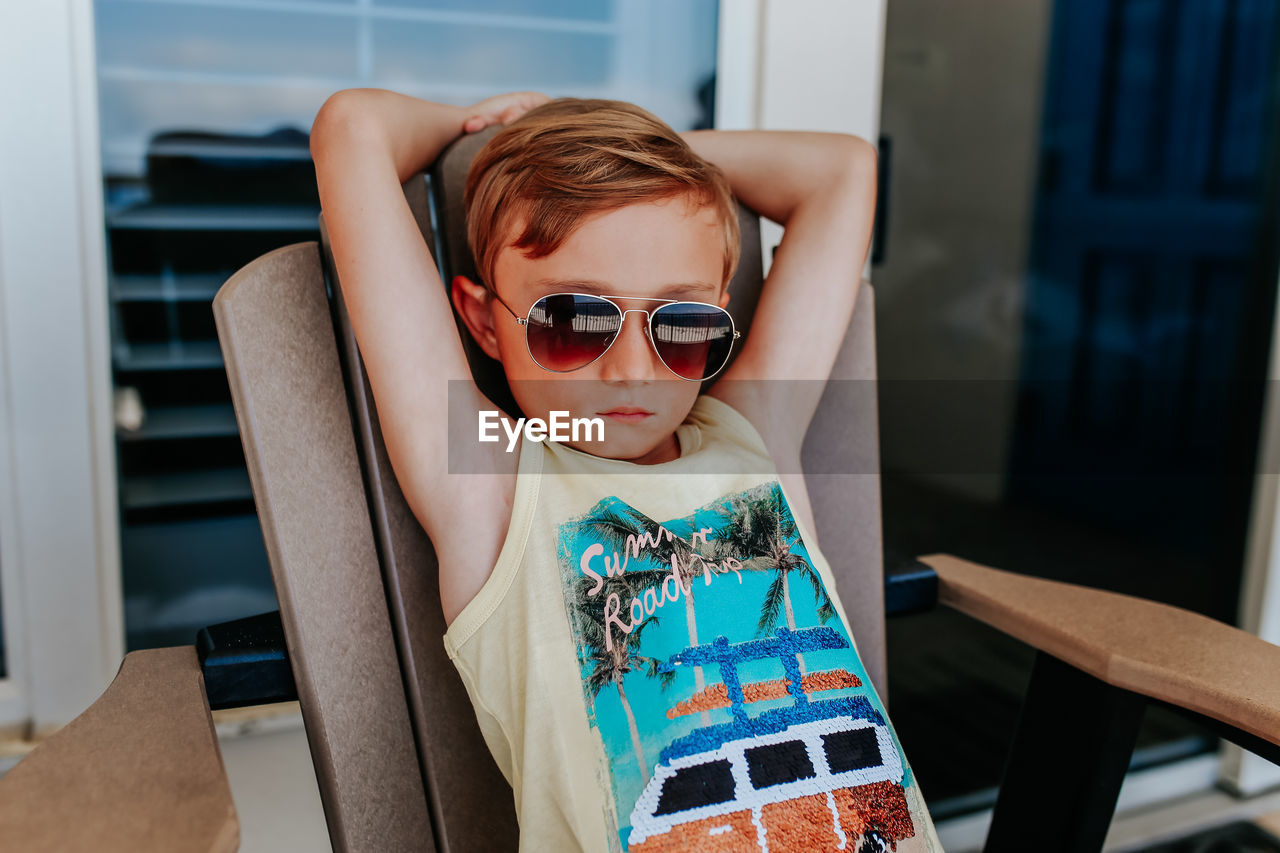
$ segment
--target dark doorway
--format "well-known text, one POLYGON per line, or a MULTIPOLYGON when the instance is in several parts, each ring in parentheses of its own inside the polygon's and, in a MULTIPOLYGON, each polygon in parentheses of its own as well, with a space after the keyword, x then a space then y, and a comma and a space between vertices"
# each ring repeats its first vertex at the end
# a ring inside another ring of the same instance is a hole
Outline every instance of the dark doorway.
MULTIPOLYGON (((1236 622, 1276 286, 1277 4, 1268 0, 992 0, 943 6, 921 0, 889 0, 882 130, 893 148, 882 259, 875 271, 885 542, 890 557, 943 551, 1009 570, 1125 592, 1236 622)), ((889 623, 890 712, 935 818, 991 805, 1030 670, 1031 650, 965 617, 943 610, 889 623)), ((1214 749, 1218 741, 1175 714, 1149 710, 1132 766, 1145 767, 1214 749)))
POLYGON ((1205 569, 1164 589, 1144 583, 1139 592, 1234 622, 1244 541, 1276 280, 1257 248, 1264 211, 1267 127, 1275 93, 1276 4, 1270 0, 1177 3, 1158 0, 1072 0, 1055 6, 1023 341, 1022 372, 1008 490, 1010 497, 1197 554, 1205 569))

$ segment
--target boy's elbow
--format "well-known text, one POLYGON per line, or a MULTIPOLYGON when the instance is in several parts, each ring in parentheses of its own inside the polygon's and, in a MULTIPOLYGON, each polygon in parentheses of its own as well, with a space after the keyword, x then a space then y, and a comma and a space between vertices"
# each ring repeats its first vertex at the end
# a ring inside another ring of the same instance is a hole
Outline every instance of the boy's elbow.
POLYGON ((339 90, 330 95, 321 106, 313 120, 309 138, 309 147, 313 158, 317 155, 324 144, 341 126, 353 124, 350 116, 352 109, 350 90, 339 90))
POLYGON ((875 146, 864 138, 850 134, 838 134, 833 181, 856 188, 875 183, 878 176, 878 152, 875 146))
POLYGON ((863 176, 868 173, 875 174, 878 167, 878 151, 875 145, 865 138, 851 134, 841 134, 841 158, 843 169, 863 176))
POLYGON ((369 108, 367 90, 357 89, 342 89, 331 94, 320 107, 313 122, 309 140, 309 149, 314 159, 322 155, 328 146, 333 144, 335 140, 348 140, 358 134, 369 131, 372 126, 373 115, 369 108))
POLYGON ((359 90, 355 89, 340 89, 329 95, 323 103, 317 113, 315 123, 331 123, 337 119, 349 115, 355 108, 357 103, 360 99, 359 90))

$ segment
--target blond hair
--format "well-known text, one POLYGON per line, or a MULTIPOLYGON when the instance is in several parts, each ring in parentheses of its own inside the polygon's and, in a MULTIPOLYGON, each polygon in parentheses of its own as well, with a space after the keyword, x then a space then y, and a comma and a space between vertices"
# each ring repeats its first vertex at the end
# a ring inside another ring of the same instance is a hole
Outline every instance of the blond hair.
POLYGON ((721 220, 724 244, 723 286, 731 279, 739 260, 740 242, 737 208, 722 170, 697 155, 669 125, 639 106, 617 100, 561 98, 537 106, 493 136, 475 156, 467 176, 464 195, 468 241, 483 284, 491 291, 498 252, 509 244, 532 258, 544 257, 557 250, 587 216, 640 202, 650 202, 685 195, 702 206, 712 206, 721 220), (520 234, 511 234, 521 216, 525 222, 520 234))

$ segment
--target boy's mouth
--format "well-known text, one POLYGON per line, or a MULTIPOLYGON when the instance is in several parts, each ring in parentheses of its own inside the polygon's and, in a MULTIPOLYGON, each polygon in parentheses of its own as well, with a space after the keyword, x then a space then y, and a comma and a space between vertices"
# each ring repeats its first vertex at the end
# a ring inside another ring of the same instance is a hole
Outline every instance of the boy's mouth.
POLYGON ((653 415, 653 412, 639 407, 631 406, 617 406, 607 410, 596 413, 623 423, 635 423, 640 422, 653 415))

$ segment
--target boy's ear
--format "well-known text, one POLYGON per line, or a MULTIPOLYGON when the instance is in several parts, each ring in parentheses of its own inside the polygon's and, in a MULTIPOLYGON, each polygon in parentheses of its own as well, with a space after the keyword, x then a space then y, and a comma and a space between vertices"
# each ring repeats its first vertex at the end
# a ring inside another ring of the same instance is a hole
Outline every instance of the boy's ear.
POLYGON ((472 336, 484 352, 492 358, 500 360, 500 353, 494 328, 492 300, 486 288, 464 276, 459 275, 453 278, 451 284, 451 301, 455 309, 472 336))
POLYGON ((726 308, 730 298, 730 294, 728 286, 726 285, 723 293, 719 300, 719 306, 722 308, 726 308))

